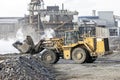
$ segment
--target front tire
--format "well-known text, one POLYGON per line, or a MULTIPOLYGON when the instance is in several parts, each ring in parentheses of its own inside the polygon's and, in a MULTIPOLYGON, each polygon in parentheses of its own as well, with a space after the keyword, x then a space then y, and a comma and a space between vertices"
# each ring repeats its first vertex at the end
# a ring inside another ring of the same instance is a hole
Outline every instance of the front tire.
POLYGON ((80 63, 81 64, 85 62, 87 57, 87 55, 84 49, 82 48, 75 48, 72 53, 72 58, 75 62, 76 63, 80 63))
POLYGON ((41 54, 41 59, 44 63, 49 64, 54 64, 58 62, 59 58, 57 54, 50 50, 45 50, 47 51, 43 52, 42 56, 41 54))

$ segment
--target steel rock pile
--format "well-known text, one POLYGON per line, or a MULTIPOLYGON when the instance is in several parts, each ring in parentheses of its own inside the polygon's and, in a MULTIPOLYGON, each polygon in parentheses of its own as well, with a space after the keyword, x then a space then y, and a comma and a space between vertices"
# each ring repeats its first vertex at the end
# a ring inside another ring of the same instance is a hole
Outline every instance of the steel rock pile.
POLYGON ((51 74, 49 70, 44 66, 45 65, 40 62, 42 61, 40 61, 35 58, 31 56, 26 56, 28 57, 24 56, 19 56, 19 57, 8 59, 7 59, 0 63, 0 80, 54 80, 53 74, 51 74))

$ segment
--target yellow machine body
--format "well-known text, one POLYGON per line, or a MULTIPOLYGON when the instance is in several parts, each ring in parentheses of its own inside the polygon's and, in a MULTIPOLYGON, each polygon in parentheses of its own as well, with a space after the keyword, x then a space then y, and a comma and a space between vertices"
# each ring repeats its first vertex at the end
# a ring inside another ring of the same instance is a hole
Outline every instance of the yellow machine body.
POLYGON ((71 59, 71 54, 73 49, 79 46, 79 47, 83 47, 87 50, 89 51, 91 56, 98 56, 106 54, 104 53, 108 51, 109 51, 108 39, 106 38, 99 38, 90 37, 86 38, 82 41, 77 41, 79 42, 75 43, 63 46, 63 51, 64 59, 71 59))
MULTIPOLYGON (((54 38, 50 39, 47 43, 48 45, 48 42, 52 43, 52 52, 53 50, 56 54, 57 53, 58 56, 63 58, 64 59, 69 59, 73 60, 78 63, 91 62, 95 61, 98 56, 103 55, 107 52, 109 52, 109 45, 108 38, 104 38, 88 37, 90 36, 86 37, 82 37, 80 36, 78 31, 68 31, 67 33, 66 31, 64 38, 60 39, 62 38, 54 38)), ((49 48, 50 50, 50 47, 49 48)))

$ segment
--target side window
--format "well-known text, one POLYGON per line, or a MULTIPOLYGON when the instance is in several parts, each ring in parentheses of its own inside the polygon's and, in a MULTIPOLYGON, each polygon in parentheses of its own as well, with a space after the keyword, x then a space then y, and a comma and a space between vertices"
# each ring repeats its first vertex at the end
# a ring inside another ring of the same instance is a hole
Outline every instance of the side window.
POLYGON ((117 29, 109 29, 110 35, 111 36, 118 36, 118 32, 117 29))
POLYGON ((65 39, 65 45, 72 44, 72 43, 76 43, 78 40, 77 33, 73 31, 74 32, 66 32, 65 39))

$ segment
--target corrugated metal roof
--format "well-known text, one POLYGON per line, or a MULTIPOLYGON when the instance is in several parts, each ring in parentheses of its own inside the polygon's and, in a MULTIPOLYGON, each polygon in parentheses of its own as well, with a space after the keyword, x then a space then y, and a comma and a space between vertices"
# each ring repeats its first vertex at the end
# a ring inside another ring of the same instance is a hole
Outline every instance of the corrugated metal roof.
POLYGON ((0 23, 17 23, 19 19, 23 18, 21 17, 0 17, 0 23))
POLYGON ((77 18, 80 18, 78 19, 82 18, 93 19, 99 19, 99 16, 81 16, 77 18))

